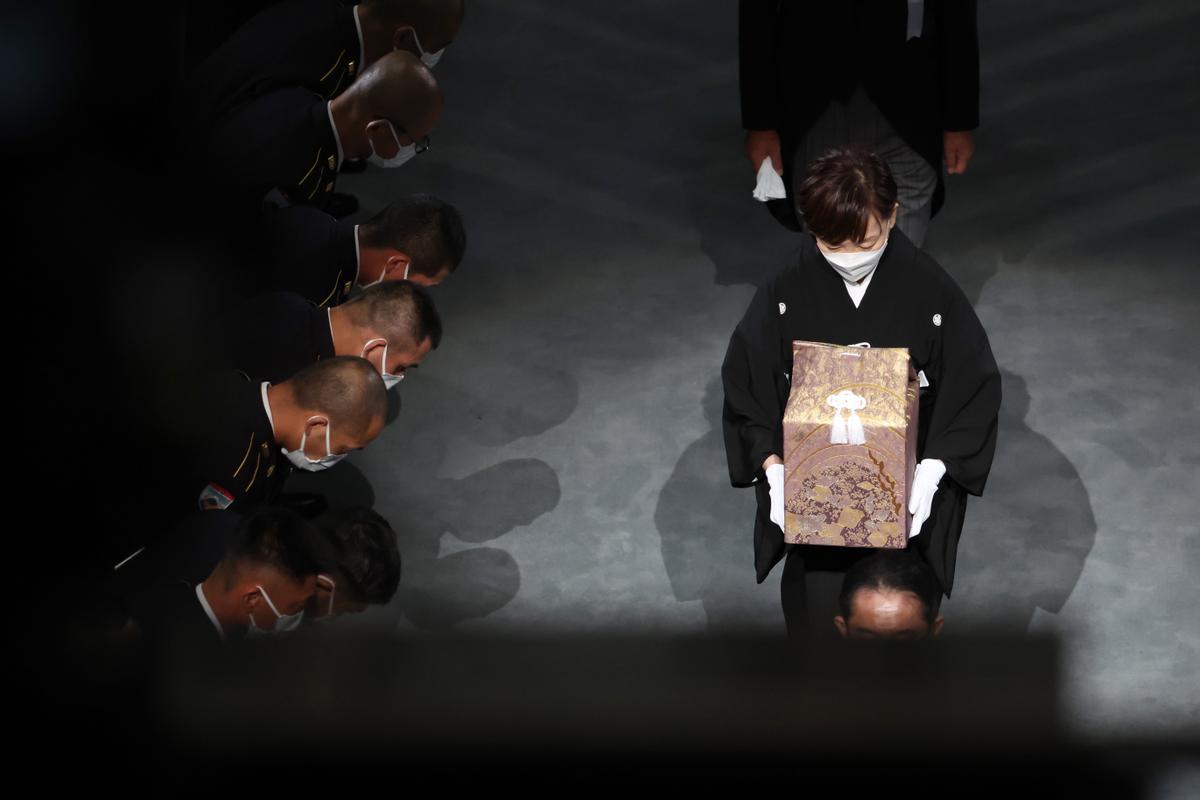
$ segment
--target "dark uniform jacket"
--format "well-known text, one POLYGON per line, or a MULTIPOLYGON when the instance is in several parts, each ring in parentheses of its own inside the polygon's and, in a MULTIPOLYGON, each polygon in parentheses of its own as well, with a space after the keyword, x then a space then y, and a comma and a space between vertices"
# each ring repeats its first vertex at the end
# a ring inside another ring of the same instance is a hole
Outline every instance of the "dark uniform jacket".
POLYGON ((327 308, 318 308, 302 296, 288 292, 272 292, 256 296, 239 308, 227 326, 226 361, 249 376, 256 385, 261 381, 278 383, 288 379, 300 369, 324 358, 334 357, 335 353, 327 308))
POLYGON ((270 503, 278 497, 291 466, 275 441, 274 433, 263 403, 261 383, 238 371, 230 370, 215 374, 204 390, 190 435, 186 469, 193 500, 202 509, 218 509, 247 510, 253 506, 270 503))
POLYGON ((195 586, 208 578, 227 551, 236 544, 239 533, 239 515, 195 511, 138 554, 114 569, 110 583, 111 590, 121 604, 125 617, 135 622, 142 631, 154 637, 166 634, 206 640, 219 638, 217 632, 195 596, 195 586))
POLYGON ((332 0, 288 0, 265 9, 245 23, 207 57, 191 76, 190 89, 193 115, 210 121, 217 120, 253 99, 282 88, 303 87, 327 100, 331 100, 353 82, 361 68, 361 49, 352 6, 343 6, 332 0))
POLYGON ((834 98, 847 99, 859 83, 899 135, 932 166, 939 179, 931 205, 935 214, 943 202, 942 160, 943 132, 978 128, 979 58, 975 0, 925 0, 921 37, 907 39, 907 0, 739 0, 739 55, 742 123, 746 130, 774 130, 780 133, 787 188, 792 186, 791 170, 805 166, 791 164, 795 143, 807 132, 834 98))
POLYGON ((321 206, 327 196, 333 192, 339 166, 338 145, 325 100, 303 87, 275 90, 244 105, 221 121, 207 144, 207 171, 195 179, 210 181, 206 191, 219 195, 217 200, 236 222, 258 218, 263 200, 272 189, 279 189, 289 203, 321 206))
POLYGON ((316 208, 305 206, 294 206, 266 211, 258 222, 253 260, 247 267, 256 273, 255 284, 260 291, 284 290, 297 293, 321 308, 339 305, 348 297, 358 276, 358 254, 354 225, 337 219, 316 208))

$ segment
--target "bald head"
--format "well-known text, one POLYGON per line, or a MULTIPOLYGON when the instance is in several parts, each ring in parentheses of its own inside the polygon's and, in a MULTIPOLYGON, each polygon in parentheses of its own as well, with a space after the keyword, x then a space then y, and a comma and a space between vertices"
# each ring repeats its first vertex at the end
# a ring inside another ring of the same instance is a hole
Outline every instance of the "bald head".
POLYGON ((429 136, 441 114, 443 103, 442 93, 431 71, 410 53, 398 51, 388 53, 370 65, 349 88, 331 102, 329 108, 344 158, 379 158, 381 166, 399 166, 424 148, 422 142, 429 136))
POLYGON ((345 94, 349 95, 360 114, 370 119, 390 120, 400 135, 407 133, 412 141, 429 135, 441 114, 443 103, 443 95, 432 72, 415 56, 407 52, 400 51, 388 53, 365 70, 345 94))
POLYGON ((306 410, 326 415, 335 427, 353 436, 362 436, 381 427, 387 412, 387 395, 382 379, 374 367, 363 358, 340 356, 318 361, 300 370, 285 383, 291 388, 296 405, 306 410))

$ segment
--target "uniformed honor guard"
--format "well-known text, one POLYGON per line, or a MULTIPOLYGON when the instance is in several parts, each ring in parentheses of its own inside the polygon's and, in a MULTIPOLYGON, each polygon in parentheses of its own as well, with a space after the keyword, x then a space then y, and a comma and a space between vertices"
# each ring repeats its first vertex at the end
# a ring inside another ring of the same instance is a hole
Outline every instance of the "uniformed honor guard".
POLYGON ((409 281, 396 281, 373 286, 339 307, 320 308, 294 293, 269 293, 256 296, 236 312, 225 332, 228 341, 225 360, 255 380, 283 382, 308 365, 337 356, 363 357, 379 372, 389 390, 441 343, 442 323, 429 292, 409 281))
POLYGON ((256 245, 247 264, 253 286, 259 291, 284 290, 298 293, 319 307, 336 306, 348 299, 352 291, 389 281, 408 280, 425 287, 437 285, 458 268, 465 251, 466 237, 460 213, 454 206, 428 194, 416 194, 394 201, 361 226, 342 222, 314 207, 296 206, 265 211, 256 228, 256 245))
POLYGON ((327 0, 288 0, 263 10, 239 28, 193 71, 190 81, 192 114, 199 125, 217 120, 244 104, 275 90, 296 87, 305 88, 327 101, 335 98, 353 83, 360 73, 384 55, 395 50, 407 51, 432 69, 457 34, 463 18, 463 0, 372 0, 356 5, 343 5, 327 0))
POLYGON ((200 190, 214 194, 234 226, 256 219, 266 198, 277 189, 284 204, 321 205, 333 191, 340 166, 346 158, 366 157, 381 167, 397 168, 429 147, 429 136, 443 108, 442 93, 431 71, 408 52, 392 52, 376 61, 352 86, 330 102, 302 86, 276 90, 244 104, 219 122, 205 148, 208 169, 192 180, 213 182, 200 190))
POLYGON ((193 424, 188 456, 189 484, 201 510, 243 509, 276 500, 292 467, 316 472, 329 468, 352 450, 361 448, 377 437, 384 425, 387 409, 386 389, 377 369, 362 358, 334 357, 309 365, 281 383, 252 380, 246 373, 231 371, 218 375, 206 391, 193 424))
MULTIPOLYGON (((237 518, 236 530, 223 550, 199 578, 188 570, 176 571, 168 568, 156 576, 149 587, 129 606, 132 623, 153 642, 183 648, 210 647, 242 637, 285 633, 298 627, 316 589, 318 575, 330 571, 333 560, 328 539, 322 532, 293 512, 282 508, 263 508, 237 518)), ((207 528, 213 527, 206 518, 227 516, 204 514, 199 524, 207 528)))
POLYGON ((952 589, 956 554, 968 494, 981 495, 992 462, 1001 394, 1000 377, 985 331, 959 287, 943 269, 896 228, 897 189, 888 167, 877 155, 860 147, 836 148, 811 164, 799 198, 810 232, 801 235, 799 258, 759 289, 732 336, 722 369, 725 396, 723 425, 732 485, 757 487, 758 511, 754 525, 755 564, 759 583, 787 552, 781 591, 789 633, 828 632, 842 578, 849 565, 869 550, 816 545, 790 545, 786 551, 782 530, 784 493, 783 413, 789 395, 793 340, 907 349, 921 381, 917 451, 918 465, 907 510, 912 514, 909 543, 932 568, 947 597, 952 589))
POLYGON ((369 508, 355 508, 322 517, 315 522, 327 538, 332 554, 332 567, 317 576, 316 590, 305 612, 305 619, 317 619, 364 611, 371 605, 386 605, 396 593, 401 575, 401 558, 395 533, 385 518, 369 508))

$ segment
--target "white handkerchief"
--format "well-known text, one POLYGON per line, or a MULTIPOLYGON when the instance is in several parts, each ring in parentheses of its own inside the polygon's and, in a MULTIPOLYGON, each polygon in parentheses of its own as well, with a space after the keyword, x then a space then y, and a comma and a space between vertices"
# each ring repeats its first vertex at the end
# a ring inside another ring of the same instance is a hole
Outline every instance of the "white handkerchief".
POLYGON ((787 196, 783 181, 776 171, 771 158, 767 157, 763 161, 757 173, 757 180, 753 195, 756 200, 763 202, 772 199, 781 199, 787 196))

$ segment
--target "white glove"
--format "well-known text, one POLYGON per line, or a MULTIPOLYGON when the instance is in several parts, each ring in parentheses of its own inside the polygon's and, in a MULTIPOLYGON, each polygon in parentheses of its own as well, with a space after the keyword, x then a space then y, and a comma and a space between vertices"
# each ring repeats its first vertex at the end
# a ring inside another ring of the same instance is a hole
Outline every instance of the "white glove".
POLYGON ((770 520, 783 530, 784 524, 784 498, 785 468, 783 464, 773 464, 766 469, 766 474, 769 486, 770 504, 770 520))
POLYGON ((776 171, 771 158, 767 157, 763 159, 757 174, 756 186, 753 192, 753 197, 761 203, 771 199, 781 199, 786 197, 786 190, 780 176, 776 171))
POLYGON ((933 497, 937 491, 939 482, 946 472, 945 463, 936 459, 924 459, 916 467, 911 489, 908 511, 913 515, 909 533, 909 539, 918 535, 923 524, 930 516, 933 497))

